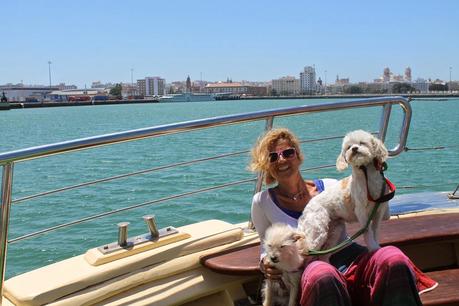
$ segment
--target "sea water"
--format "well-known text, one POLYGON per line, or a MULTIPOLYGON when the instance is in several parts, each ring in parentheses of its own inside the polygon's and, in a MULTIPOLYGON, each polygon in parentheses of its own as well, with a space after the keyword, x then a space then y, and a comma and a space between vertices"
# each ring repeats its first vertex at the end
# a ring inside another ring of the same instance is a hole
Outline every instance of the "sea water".
MULTIPOLYGON (((242 154, 206 163, 200 163, 148 173, 15 203, 11 209, 9 239, 90 216, 120 209, 176 194, 235 181, 255 178, 246 168, 250 157, 247 152, 264 130, 265 121, 259 121, 241 125, 227 126, 126 143, 17 163, 14 167, 13 200, 41 192, 141 170, 237 151, 242 154)), ((1 152, 92 136, 203 118, 300 105, 335 102, 340 100, 309 99, 305 100, 250 100, 184 103, 172 103, 21 109, 0 112, 1 152)), ((234 223, 248 221, 254 184, 250 182, 222 189, 147 205, 47 233, 43 235, 8 244, 7 278, 44 265, 83 253, 88 249, 117 240, 117 222, 130 221, 129 237, 147 232, 147 228, 142 219, 142 215, 155 214, 159 227, 183 225, 208 219, 219 219, 234 223)), ((390 160, 386 175, 398 186, 397 194, 424 191, 452 191, 459 183, 459 144, 457 131, 459 126, 459 98, 446 101, 412 101, 413 113, 407 146, 410 150, 390 160)), ((304 140, 344 135, 348 131, 359 128, 378 131, 380 108, 362 109, 285 117, 274 120, 274 126, 289 127, 304 140)), ((334 165, 342 140, 338 137, 327 141, 303 143, 302 149, 306 157, 302 168, 307 169, 319 165, 334 165)), ((391 130, 387 137, 387 145, 390 149, 397 144, 399 128, 401 124, 401 111, 396 110, 390 121, 391 130)), ((321 170, 303 171, 304 178, 327 177, 339 178, 349 175, 348 171, 338 173, 332 166, 321 170)))

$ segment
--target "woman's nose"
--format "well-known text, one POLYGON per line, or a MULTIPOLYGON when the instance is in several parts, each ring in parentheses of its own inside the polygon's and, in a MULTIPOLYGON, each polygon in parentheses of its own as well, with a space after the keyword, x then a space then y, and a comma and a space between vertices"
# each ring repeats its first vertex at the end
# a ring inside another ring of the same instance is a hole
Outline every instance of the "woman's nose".
POLYGON ((284 154, 279 154, 278 161, 284 161, 287 159, 282 155, 284 154))

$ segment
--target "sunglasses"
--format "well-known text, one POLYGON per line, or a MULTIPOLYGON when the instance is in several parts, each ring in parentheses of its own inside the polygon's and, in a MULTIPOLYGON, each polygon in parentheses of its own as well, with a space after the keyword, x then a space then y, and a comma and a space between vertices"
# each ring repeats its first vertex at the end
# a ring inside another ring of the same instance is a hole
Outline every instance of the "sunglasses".
POLYGON ((294 157, 296 152, 295 148, 289 148, 284 150, 276 152, 270 152, 269 155, 269 159, 270 163, 272 163, 276 162, 279 158, 281 156, 285 159, 289 159, 294 157))

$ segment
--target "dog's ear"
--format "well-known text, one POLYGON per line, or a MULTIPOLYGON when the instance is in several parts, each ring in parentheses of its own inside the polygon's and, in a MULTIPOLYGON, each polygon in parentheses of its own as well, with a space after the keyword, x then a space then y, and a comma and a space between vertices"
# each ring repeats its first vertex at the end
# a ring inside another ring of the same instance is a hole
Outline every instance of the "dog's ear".
POLYGON ((385 146, 381 140, 375 137, 373 137, 372 140, 372 144, 375 156, 378 160, 381 163, 385 162, 388 156, 388 152, 385 146))
POLYGON ((348 164, 344 156, 345 152, 344 149, 338 157, 336 161, 336 167, 338 171, 342 171, 346 169, 348 166, 348 164))

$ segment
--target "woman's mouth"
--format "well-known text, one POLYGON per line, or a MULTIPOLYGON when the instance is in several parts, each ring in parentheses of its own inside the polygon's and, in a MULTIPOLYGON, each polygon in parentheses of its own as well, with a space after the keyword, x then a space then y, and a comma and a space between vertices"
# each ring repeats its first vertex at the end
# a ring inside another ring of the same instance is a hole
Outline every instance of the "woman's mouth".
POLYGON ((289 169, 290 167, 288 165, 284 165, 279 167, 278 166, 278 171, 285 171, 289 169))

